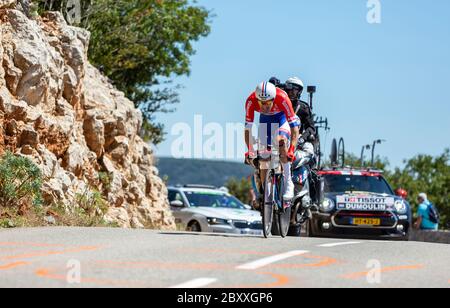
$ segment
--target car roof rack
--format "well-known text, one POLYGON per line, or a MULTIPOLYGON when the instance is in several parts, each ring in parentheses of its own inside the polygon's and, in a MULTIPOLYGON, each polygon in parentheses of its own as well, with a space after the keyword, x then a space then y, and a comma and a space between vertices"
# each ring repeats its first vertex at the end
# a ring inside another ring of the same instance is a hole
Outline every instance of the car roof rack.
POLYGON ((370 168, 366 170, 369 172, 374 173, 384 173, 384 171, 379 169, 374 169, 370 168))
POLYGON ((339 167, 323 168, 320 170, 324 172, 331 171, 344 171, 353 172, 351 171, 364 172, 375 173, 384 174, 384 171, 379 169, 369 168, 359 168, 350 166, 346 166, 343 168, 339 167))

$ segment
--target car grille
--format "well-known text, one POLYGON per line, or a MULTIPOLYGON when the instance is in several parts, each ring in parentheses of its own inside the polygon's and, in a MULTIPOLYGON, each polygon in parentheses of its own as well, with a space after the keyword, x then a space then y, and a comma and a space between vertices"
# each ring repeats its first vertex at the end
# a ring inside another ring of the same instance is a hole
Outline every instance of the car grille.
POLYGON ((255 222, 251 223, 243 222, 234 222, 234 226, 239 229, 248 229, 257 230, 261 230, 263 229, 262 222, 255 222))

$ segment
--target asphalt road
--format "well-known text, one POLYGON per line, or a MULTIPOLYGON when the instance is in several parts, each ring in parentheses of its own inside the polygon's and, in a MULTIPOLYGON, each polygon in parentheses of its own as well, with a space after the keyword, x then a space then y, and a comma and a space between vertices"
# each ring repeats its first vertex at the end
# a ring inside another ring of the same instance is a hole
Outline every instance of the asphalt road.
POLYGON ((166 233, 142 230, 61 228, 41 228, 37 229, 22 229, 0 230, 0 287, 207 287, 216 288, 329 287, 450 287, 450 245, 424 243, 302 238, 283 239, 279 238, 265 239, 258 237, 239 237, 202 234, 166 233))

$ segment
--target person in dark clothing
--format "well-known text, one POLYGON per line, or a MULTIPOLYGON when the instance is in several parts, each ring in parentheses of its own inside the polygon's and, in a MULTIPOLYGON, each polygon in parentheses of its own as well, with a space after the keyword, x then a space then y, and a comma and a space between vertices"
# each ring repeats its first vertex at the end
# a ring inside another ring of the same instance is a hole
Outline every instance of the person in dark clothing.
POLYGON ((296 112, 301 122, 302 127, 301 125, 302 138, 307 142, 314 142, 316 138, 316 131, 315 124, 312 112, 309 106, 306 102, 300 100, 298 104, 298 111, 296 112))
POLYGON ((269 82, 273 84, 277 87, 281 88, 282 89, 281 81, 276 77, 271 77, 269 80, 269 82))
POLYGON ((301 96, 303 92, 304 88, 304 84, 300 79, 296 77, 292 77, 287 80, 284 86, 284 90, 286 91, 290 98, 293 104, 294 109, 301 122, 301 132, 302 138, 303 143, 308 142, 314 142, 316 138, 316 130, 313 115, 310 107, 308 103, 301 100, 301 96))
POLYGON ((316 139, 316 129, 313 115, 310 107, 308 103, 301 100, 301 96, 303 92, 304 88, 304 84, 299 78, 295 77, 289 78, 284 85, 277 77, 271 77, 269 81, 277 87, 285 91, 288 95, 293 105, 294 110, 301 122, 301 127, 300 132, 303 140, 299 140, 304 144, 306 142, 314 142, 316 139))

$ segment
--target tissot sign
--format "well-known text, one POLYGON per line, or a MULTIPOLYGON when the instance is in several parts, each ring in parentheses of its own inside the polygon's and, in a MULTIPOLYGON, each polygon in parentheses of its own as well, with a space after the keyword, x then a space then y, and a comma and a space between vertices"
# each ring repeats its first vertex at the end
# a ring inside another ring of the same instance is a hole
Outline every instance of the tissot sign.
POLYGON ((390 197, 381 197, 359 196, 337 196, 337 205, 338 209, 350 210, 367 211, 384 211, 393 206, 394 202, 394 198, 390 197))

